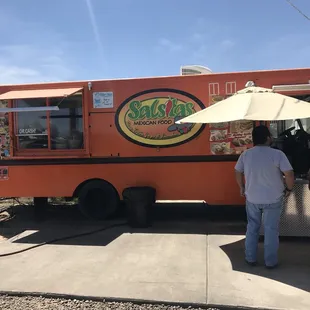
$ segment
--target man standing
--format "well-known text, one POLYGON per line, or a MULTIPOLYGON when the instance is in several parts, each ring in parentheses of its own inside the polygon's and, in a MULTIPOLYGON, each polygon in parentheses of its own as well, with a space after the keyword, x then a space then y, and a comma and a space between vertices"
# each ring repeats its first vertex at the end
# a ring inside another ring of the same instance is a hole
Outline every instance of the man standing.
POLYGON ((246 197, 246 208, 248 225, 246 234, 245 251, 246 261, 249 265, 253 266, 257 264, 257 250, 259 237, 259 233, 263 215, 263 221, 265 238, 264 247, 264 254, 265 266, 268 268, 275 268, 278 264, 279 230, 279 225, 283 202, 284 197, 289 195, 293 188, 294 182, 294 174, 292 166, 286 156, 282 151, 270 148, 272 140, 269 130, 266 126, 259 126, 253 129, 252 135, 254 147, 242 153, 235 167, 236 180, 240 188, 241 195, 246 197), (245 187, 243 177, 245 177, 245 187), (286 177, 284 182, 283 175, 286 177))

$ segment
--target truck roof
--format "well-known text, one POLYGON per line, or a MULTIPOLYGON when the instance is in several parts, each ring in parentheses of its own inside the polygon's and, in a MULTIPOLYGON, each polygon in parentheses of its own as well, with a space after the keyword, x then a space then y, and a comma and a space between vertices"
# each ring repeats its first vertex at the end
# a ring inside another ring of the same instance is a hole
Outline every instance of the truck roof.
POLYGON ((11 86, 28 85, 40 85, 63 84, 81 83, 94 82, 108 81, 131 80, 152 79, 175 78, 185 78, 192 77, 207 76, 214 77, 212 76, 229 75, 238 75, 256 73, 280 72, 301 71, 305 71, 309 70, 310 74, 310 67, 306 68, 294 68, 280 69, 258 70, 243 71, 225 72, 214 72, 211 74, 186 75, 179 75, 159 76, 137 77, 118 78, 104 79, 77 80, 63 81, 59 80, 61 81, 38 82, 27 83, 7 84, 1 84, 0 87, 3 86, 7 87, 11 86))

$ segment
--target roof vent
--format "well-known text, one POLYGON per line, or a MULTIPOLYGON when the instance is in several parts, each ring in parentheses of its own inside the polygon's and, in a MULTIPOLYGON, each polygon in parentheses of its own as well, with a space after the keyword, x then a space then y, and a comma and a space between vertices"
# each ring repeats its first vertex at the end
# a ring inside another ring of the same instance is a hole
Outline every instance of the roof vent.
POLYGON ((197 65, 188 65, 184 66, 181 66, 181 70, 180 74, 183 75, 191 75, 208 74, 212 74, 213 72, 208 68, 203 66, 197 65))

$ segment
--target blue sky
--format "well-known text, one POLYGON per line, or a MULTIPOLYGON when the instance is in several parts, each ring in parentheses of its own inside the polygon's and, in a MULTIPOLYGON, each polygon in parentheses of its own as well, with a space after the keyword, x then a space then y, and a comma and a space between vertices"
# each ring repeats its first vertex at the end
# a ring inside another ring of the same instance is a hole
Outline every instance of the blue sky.
MULTIPOLYGON (((310 22, 303 17, 283 0, 121 0, 1 0, 0 8, 0 84, 68 80, 80 80, 155 76, 178 75, 181 65, 192 64, 206 65, 215 72, 254 70, 284 68, 310 67, 310 22)), ((291 0, 308 15, 310 15, 310 0, 291 0)))

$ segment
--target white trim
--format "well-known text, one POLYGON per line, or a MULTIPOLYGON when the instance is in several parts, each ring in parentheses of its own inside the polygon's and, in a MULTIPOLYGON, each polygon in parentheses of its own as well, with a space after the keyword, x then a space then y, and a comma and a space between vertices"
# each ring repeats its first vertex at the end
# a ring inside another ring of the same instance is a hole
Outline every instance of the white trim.
POLYGON ((195 203, 204 204, 207 202, 203 200, 156 200, 156 203, 161 204, 168 204, 179 203, 183 204, 187 203, 189 204, 193 203, 193 204, 195 203))
POLYGON ((219 95, 220 91, 219 83, 209 83, 209 96, 215 96, 219 95))
POLYGON ((309 90, 310 92, 310 83, 308 84, 302 84, 284 85, 273 85, 272 88, 275 91, 305 91, 309 90))
POLYGON ((25 137, 34 136, 48 136, 48 134, 47 133, 39 134, 32 133, 30 134, 17 134, 14 136, 22 137, 27 136, 25 137))
POLYGON ((226 82, 226 95, 232 95, 236 93, 236 81, 229 81, 231 82, 226 82))
POLYGON ((0 113, 15 112, 27 112, 44 111, 58 111, 59 109, 59 107, 57 106, 49 106, 45 107, 35 107, 17 108, 0 108, 0 113))

